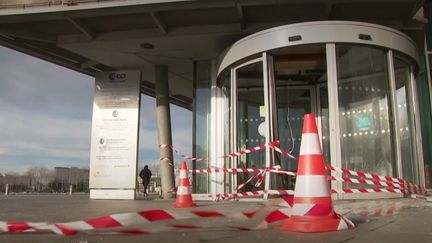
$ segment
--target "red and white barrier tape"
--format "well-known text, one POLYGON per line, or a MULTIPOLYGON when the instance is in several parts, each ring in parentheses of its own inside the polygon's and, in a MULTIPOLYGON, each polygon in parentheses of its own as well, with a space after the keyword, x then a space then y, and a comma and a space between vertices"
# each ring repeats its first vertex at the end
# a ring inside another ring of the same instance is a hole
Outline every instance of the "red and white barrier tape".
POLYGON ((341 178, 333 176, 328 176, 328 180, 334 181, 338 181, 350 183, 362 184, 371 185, 388 187, 397 188, 401 188, 401 185, 397 183, 388 182, 384 182, 376 180, 358 179, 351 178, 345 177, 341 178))
POLYGON ((360 193, 376 193, 380 192, 399 193, 404 193, 406 192, 402 189, 390 188, 375 188, 369 189, 363 188, 359 188, 353 189, 348 188, 339 190, 335 189, 332 189, 330 190, 332 194, 341 194, 360 193))
MULTIPOLYGON (((214 168, 204 169, 189 170, 190 173, 199 174, 223 173, 230 173, 234 174, 243 173, 258 173, 266 169, 252 168, 218 168, 212 167, 214 168)), ((291 171, 285 171, 281 169, 278 169, 278 167, 270 167, 272 168, 267 171, 274 173, 296 176, 296 173, 291 171)))
POLYGON ((285 156, 286 157, 288 157, 292 159, 297 160, 297 158, 292 155, 288 152, 280 148, 275 145, 270 145, 270 148, 279 153, 285 156))
MULTIPOLYGON (((0 222, 0 231, 9 233, 13 233, 33 231, 50 231, 62 235, 73 235, 79 232, 85 231, 104 230, 108 229, 115 232, 136 234, 137 233, 150 233, 150 232, 131 230, 122 230, 122 228, 128 227, 145 225, 163 221, 184 219, 203 218, 223 218, 246 219, 252 218, 263 209, 262 207, 255 211, 249 212, 228 211, 230 212, 216 211, 193 210, 185 211, 162 210, 160 209, 143 211, 134 213, 113 214, 108 216, 101 217, 65 223, 43 223, 21 222, 0 222)), ((185 225, 171 224, 162 226, 164 229, 177 228, 181 229, 190 228, 198 228, 198 226, 190 225, 185 225)))
POLYGON ((231 153, 220 156, 223 158, 232 158, 247 154, 255 152, 267 148, 265 147, 270 147, 279 145, 280 142, 278 141, 272 141, 274 142, 270 142, 267 144, 261 144, 258 146, 247 149, 242 150, 238 152, 231 153))
MULTIPOLYGON (((192 157, 188 155, 182 153, 171 145, 167 144, 161 144, 160 143, 159 148, 167 148, 171 149, 177 154, 183 158, 192 161, 197 161, 197 162, 201 161, 205 161, 208 159, 205 157, 192 157)), ((164 159, 165 158, 161 158, 160 160, 164 159)), ((171 159, 172 161, 172 158, 168 158, 171 159)))
POLYGON ((402 184, 406 183, 404 182, 406 181, 400 178, 395 178, 387 176, 378 175, 378 174, 362 172, 362 171, 359 172, 344 168, 341 168, 335 167, 331 165, 326 165, 326 169, 338 172, 345 174, 353 175, 355 176, 367 178, 377 180, 393 182, 402 184))
POLYGON ((401 178, 395 178, 388 176, 384 176, 373 173, 368 173, 360 171, 360 172, 355 171, 344 168, 340 168, 329 165, 326 165, 326 169, 338 172, 345 174, 361 177, 370 179, 383 181, 397 183, 402 187, 406 188, 406 192, 409 193, 413 193, 424 194, 425 192, 424 188, 423 188, 418 185, 408 182, 405 180, 401 178))
MULTIPOLYGON (((279 195, 281 196, 294 195, 294 190, 259 190, 257 191, 244 192, 232 193, 224 193, 215 195, 215 201, 227 200, 236 199, 247 197, 257 197, 268 194, 269 195, 279 195)), ((333 194, 341 194, 364 193, 379 193, 383 192, 392 193, 404 193, 404 189, 388 188, 371 188, 373 189, 358 188, 354 189, 348 188, 340 190, 334 189, 329 190, 333 194)))
MULTIPOLYGON (((264 220, 256 227, 243 227, 222 225, 229 229, 240 230, 260 230, 267 229, 269 224, 285 219, 290 217, 290 213, 293 202, 293 197, 284 197, 282 198, 270 201, 251 212, 246 212, 213 210, 209 211, 187 209, 179 211, 155 209, 133 213, 114 214, 107 216, 65 223, 46 223, 42 222, 38 223, 28 222, 0 222, 0 233, 7 233, 46 232, 52 232, 61 235, 69 236, 74 235, 80 232, 106 234, 120 233, 121 234, 144 234, 160 232, 171 230, 186 230, 204 228, 193 224, 165 223, 168 222, 185 219, 229 218, 242 220, 255 218, 261 212, 274 206, 279 206, 284 208, 271 211, 266 216, 264 220), (144 229, 142 227, 147 225, 150 226, 144 229)), ((278 195, 288 195, 282 191, 278 191, 278 195)))
POLYGON ((294 191, 292 190, 261 190, 257 191, 244 192, 232 193, 227 193, 217 194, 215 195, 215 199, 216 201, 225 200, 236 199, 246 197, 256 197, 264 195, 278 195, 283 196, 294 195, 294 191))
MULTIPOLYGON (((291 158, 296 159, 296 158, 286 151, 282 149, 277 147, 280 143, 279 141, 272 141, 274 142, 270 142, 267 144, 262 144, 258 146, 247 149, 242 150, 238 152, 229 153, 219 157, 224 158, 232 158, 251 153, 264 149, 268 147, 286 156, 291 158)), ((172 145, 166 144, 161 144, 160 143, 159 148, 167 148, 171 149, 177 154, 183 158, 192 161, 206 161, 209 159, 206 157, 193 157, 182 153, 178 150, 172 145)), ((161 160, 164 159, 171 159, 172 161, 172 158, 161 158, 161 160)))

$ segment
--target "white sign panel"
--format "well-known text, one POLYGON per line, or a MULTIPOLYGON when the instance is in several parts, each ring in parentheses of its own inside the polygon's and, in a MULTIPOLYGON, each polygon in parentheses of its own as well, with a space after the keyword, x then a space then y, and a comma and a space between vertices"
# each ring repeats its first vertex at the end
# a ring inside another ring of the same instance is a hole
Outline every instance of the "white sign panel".
POLYGON ((135 189, 136 182, 139 117, 140 93, 140 71, 117 71, 108 73, 101 73, 96 76, 96 83, 93 112, 93 117, 90 162, 90 189, 135 189))

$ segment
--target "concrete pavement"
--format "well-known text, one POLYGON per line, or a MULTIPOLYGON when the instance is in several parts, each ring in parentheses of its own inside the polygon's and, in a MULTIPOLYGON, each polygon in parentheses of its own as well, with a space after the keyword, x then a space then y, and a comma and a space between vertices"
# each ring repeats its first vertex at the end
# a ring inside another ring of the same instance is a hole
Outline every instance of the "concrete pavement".
MULTIPOLYGON (((334 201, 334 205, 337 212, 346 216, 355 222, 357 226, 354 230, 336 232, 307 234, 287 232, 271 229, 260 231, 245 231, 241 232, 228 229, 223 225, 252 226, 259 224, 263 217, 248 221, 223 218, 219 219, 187 220, 181 222, 197 224, 207 228, 193 231, 173 231, 143 235, 110 235, 80 234, 70 237, 61 236, 49 233, 0 234, 0 242, 15 243, 23 243, 28 242, 35 243, 50 242, 83 243, 116 242, 120 243, 149 242, 222 242, 226 243, 235 242, 245 243, 254 242, 356 242, 420 242, 432 242, 432 203, 425 200, 403 198, 399 199, 334 201)), ((90 200, 87 195, 12 195, 8 196, 0 196, 0 221, 64 222, 72 221, 118 213, 133 212, 151 209, 171 209, 172 200, 155 199, 155 196, 134 201, 118 200, 90 200)), ((264 201, 250 202, 224 202, 216 203, 208 201, 197 201, 200 210, 243 211, 252 211, 262 205, 264 201)))

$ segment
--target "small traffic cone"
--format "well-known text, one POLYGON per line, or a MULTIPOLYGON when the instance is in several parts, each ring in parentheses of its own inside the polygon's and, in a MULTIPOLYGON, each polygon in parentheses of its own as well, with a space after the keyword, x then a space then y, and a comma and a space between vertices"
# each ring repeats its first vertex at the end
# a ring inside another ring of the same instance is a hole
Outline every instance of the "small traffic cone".
POLYGON ((188 169, 185 161, 183 161, 181 167, 179 175, 179 185, 178 185, 176 197, 176 201, 173 205, 174 208, 182 208, 195 207, 196 205, 192 200, 191 186, 190 183, 188 176, 188 169))
POLYGON ((321 232, 334 231, 352 228, 354 225, 351 221, 335 213, 333 206, 329 188, 325 166, 325 162, 322 154, 314 114, 305 114, 300 151, 297 175, 294 196, 293 207, 291 213, 291 217, 282 221, 282 225, 277 228, 281 230, 300 232, 321 232))

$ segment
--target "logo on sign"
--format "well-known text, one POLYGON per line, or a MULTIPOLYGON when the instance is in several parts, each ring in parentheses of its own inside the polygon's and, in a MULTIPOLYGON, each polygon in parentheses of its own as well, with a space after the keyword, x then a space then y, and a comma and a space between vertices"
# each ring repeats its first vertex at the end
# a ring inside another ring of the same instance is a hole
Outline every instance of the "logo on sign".
POLYGON ((126 74, 124 73, 111 73, 109 74, 109 78, 110 80, 114 80, 125 79, 126 78, 126 74))
POLYGON ((115 117, 117 117, 119 113, 117 112, 119 111, 115 110, 112 112, 112 116, 115 117))

